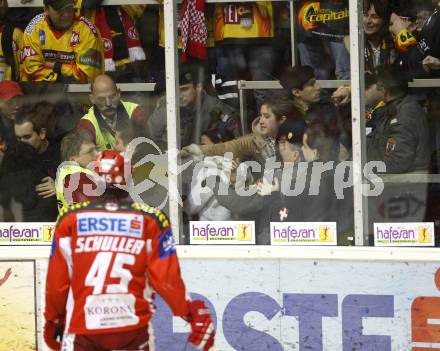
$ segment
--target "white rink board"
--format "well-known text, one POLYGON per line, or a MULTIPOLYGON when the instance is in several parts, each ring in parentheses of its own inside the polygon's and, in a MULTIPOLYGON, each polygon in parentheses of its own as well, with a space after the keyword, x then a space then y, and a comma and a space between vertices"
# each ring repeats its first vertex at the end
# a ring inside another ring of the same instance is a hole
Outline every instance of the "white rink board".
MULTIPOLYGON (((438 249, 419 249, 343 248, 285 248, 281 250, 266 247, 224 248, 215 247, 216 259, 202 257, 215 251, 206 247, 179 247, 182 270, 188 289, 195 294, 195 298, 205 297, 214 312, 217 325, 217 350, 324 350, 328 351, 347 350, 396 351, 411 350, 411 346, 427 346, 440 338, 439 334, 428 333, 424 340, 419 340, 411 333, 411 326, 415 323, 417 316, 411 312, 411 304, 431 303, 424 311, 427 316, 440 316, 440 292, 436 287, 434 279, 440 264, 432 259, 438 256, 438 249), (409 258, 404 261, 400 256, 409 258)), ((185 323, 177 318, 171 318, 170 312, 161 300, 157 300, 158 313, 155 318, 157 350, 183 351, 186 335, 185 323)), ((45 259, 38 259, 37 269, 44 278, 45 259)), ((34 252, 36 258, 45 256, 41 252, 34 252)))

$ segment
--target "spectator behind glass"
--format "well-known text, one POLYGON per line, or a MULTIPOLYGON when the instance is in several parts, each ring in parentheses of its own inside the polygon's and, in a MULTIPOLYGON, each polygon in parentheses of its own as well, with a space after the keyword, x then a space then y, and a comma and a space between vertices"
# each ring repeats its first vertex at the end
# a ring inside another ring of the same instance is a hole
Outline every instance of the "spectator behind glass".
POLYGON ((36 150, 30 145, 22 142, 18 142, 6 150, 4 161, 1 167, 1 179, 0 183, 2 196, 6 196, 14 200, 21 205, 21 213, 14 213, 16 221, 35 222, 50 222, 55 220, 57 216, 56 198, 54 196, 48 197, 41 196, 37 193, 36 188, 47 175, 40 166, 38 159, 36 150))
MULTIPOLYGON (((23 93, 20 86, 16 82, 8 80, 4 80, 0 82, 0 166, 3 161, 5 152, 7 148, 12 146, 16 141, 14 130, 14 122, 16 115, 22 111, 22 99, 23 93)), ((15 221, 14 215, 11 209, 11 198, 8 192, 5 192, 0 195, 1 206, 3 207, 4 221, 15 221)))
POLYGON ((215 129, 211 129, 202 133, 200 140, 200 145, 211 145, 216 144, 221 142, 225 142, 234 139, 233 135, 227 131, 223 131, 215 129))
MULTIPOLYGON (((227 162, 230 168, 236 168, 237 162, 227 159, 222 156, 206 157, 203 162, 205 166, 197 174, 193 174, 191 182, 191 188, 184 204, 184 209, 188 215, 193 217, 201 221, 225 221, 233 219, 231 211, 219 204, 212 189, 206 190, 207 178, 216 176, 222 169, 226 168, 227 162)), ((217 130, 209 130, 202 133, 200 141, 201 145, 212 145, 221 142, 225 142, 234 138, 232 137, 223 135, 217 130)), ((225 179, 228 176, 224 175, 225 179)))
POLYGON ((295 1, 297 17, 296 27, 298 30, 298 45, 299 57, 302 65, 310 65, 316 72, 318 79, 340 79, 338 80, 350 79, 350 62, 349 53, 344 44, 344 38, 349 35, 349 11, 348 0, 329 0, 317 1, 300 0, 295 1), (325 18, 325 20, 318 20, 321 18, 325 18))
POLYGON ((160 207, 167 211, 168 206, 164 205, 169 197, 168 187, 167 162, 164 160, 162 152, 155 147, 149 138, 149 134, 145 135, 140 131, 132 121, 128 121, 120 124, 116 127, 115 140, 115 150, 124 153, 124 157, 131 162, 132 167, 131 172, 133 184, 136 188, 131 194, 136 193, 137 201, 143 201, 151 206, 160 207))
POLYGON ((27 78, 32 81, 67 82, 73 81, 88 82, 101 73, 103 68, 102 50, 102 43, 97 30, 86 18, 76 15, 73 0, 44 0, 45 12, 36 16, 29 24, 26 29, 23 38, 22 60, 27 78))
MULTIPOLYGON (((219 99, 206 93, 203 87, 204 79, 204 72, 202 68, 191 64, 187 64, 182 66, 179 73, 180 121, 179 127, 181 140, 181 146, 186 146, 190 144, 199 142, 201 133, 216 124, 221 124, 238 138, 241 131, 236 120, 234 120, 233 108, 223 102, 219 99)), ((148 120, 148 125, 153 141, 162 149, 167 149, 167 130, 166 103, 165 96, 158 101, 155 109, 148 120)))
MULTIPOLYGON (((229 186, 227 194, 222 193, 215 187, 214 191, 215 197, 219 204, 230 210, 236 219, 256 221, 256 243, 260 245, 266 245, 270 244, 269 228, 270 221, 280 221, 279 212, 281 208, 285 207, 284 196, 279 192, 283 173, 286 173, 285 178, 289 186, 295 179, 295 173, 297 169, 297 162, 301 161, 301 150, 302 136, 307 124, 302 118, 293 116, 281 123, 274 137, 277 142, 275 145, 282 157, 281 168, 271 169, 264 169, 264 175, 255 183, 248 186, 254 188, 252 195, 245 196, 240 192, 235 190, 238 185, 229 186)), ((220 177, 219 183, 225 181, 223 177, 220 177)), ((267 99, 264 103, 269 103, 267 99)))
MULTIPOLYGON (((295 104, 304 116, 308 109, 314 104, 318 103, 321 99, 321 89, 317 80, 314 69, 310 66, 300 66, 288 67, 283 70, 279 78, 281 86, 292 96, 295 104)), ((341 87, 333 92, 332 96, 333 103, 338 106, 347 105, 350 101, 350 90, 346 87, 341 87)))
POLYGON ((9 80, 20 81, 21 76, 20 61, 20 52, 22 48, 22 41, 23 33, 20 28, 16 27, 7 16, 8 12, 8 0, 1 0, 0 3, 0 81, 9 80))
POLYGON ((18 83, 8 80, 0 81, 0 134, 2 149, 4 149, 15 141, 14 124, 16 117, 22 110, 22 101, 23 93, 18 83))
MULTIPOLYGON (((238 98, 237 81, 247 77, 251 80, 263 81, 273 79, 273 72, 276 59, 273 43, 274 31, 274 16, 272 3, 267 1, 259 1, 255 2, 244 2, 216 3, 215 7, 214 32, 216 63, 216 87, 219 93, 219 98, 235 108, 238 107, 238 98)), ((268 92, 257 88, 254 93, 258 110, 268 92)))
MULTIPOLYGON (((271 221, 334 221, 335 207, 333 184, 334 173, 329 169, 321 174, 319 192, 315 195, 308 195, 311 190, 313 163, 318 160, 323 162, 334 161, 333 157, 329 157, 328 149, 333 143, 332 136, 327 134, 328 130, 323 123, 317 123, 299 128, 292 128, 293 121, 286 121, 280 128, 277 138, 279 151, 283 162, 282 174, 278 177, 280 188, 279 198, 272 207, 272 216, 271 221), (291 189, 298 189, 298 184, 305 184, 304 191, 297 195, 287 195, 286 184, 291 189), (297 164, 304 159, 308 164, 297 164), (288 169, 292 169, 289 174, 288 169)), ((263 193, 263 187, 259 184, 259 194, 263 193)))
POLYGON ((118 82, 140 82, 145 81, 146 61, 146 55, 141 45, 138 31, 135 26, 135 21, 143 12, 145 5, 105 6, 97 6, 102 2, 84 0, 82 3, 83 13, 98 29, 104 44, 104 68, 105 72, 113 77, 118 82))
POLYGON ((120 124, 132 123, 135 127, 139 136, 148 136, 147 117, 145 111, 142 106, 121 99, 121 94, 113 78, 108 75, 104 74, 95 78, 91 85, 90 101, 94 104, 80 120, 76 129, 89 133, 97 147, 98 151, 114 149, 116 143, 115 134, 120 124))
MULTIPOLYGON (((428 118, 428 123, 430 136, 431 152, 431 169, 433 173, 440 173, 440 89, 436 89, 431 91, 428 97, 428 106, 427 110, 428 118)), ((438 183, 434 186, 438 187, 438 183)))
POLYGON ((376 65, 391 64, 394 60, 394 44, 391 36, 388 30, 389 21, 390 13, 391 15, 389 4, 387 0, 364 0, 364 5, 363 26, 365 37, 365 71, 374 73, 376 65))
POLYGON ((91 178, 94 173, 87 168, 91 162, 95 160, 97 153, 96 146, 93 142, 89 134, 78 131, 72 131, 63 138, 61 144, 61 156, 64 161, 70 161, 70 164, 63 164, 63 166, 58 168, 56 180, 56 194, 58 205, 59 213, 62 214, 64 209, 67 209, 69 204, 85 201, 90 201, 96 199, 96 197, 86 193, 86 187, 93 189, 96 187, 94 182, 91 178))
POLYGON ((35 188, 39 196, 46 198, 51 197, 55 198, 55 188, 54 181, 58 167, 60 163, 60 151, 59 144, 55 142, 50 142, 47 138, 47 133, 50 127, 50 117, 45 113, 33 112, 31 111, 21 116, 15 120, 14 129, 17 140, 32 146, 36 153, 35 157, 39 164, 41 171, 45 176, 39 181, 41 181, 35 188))
POLYGON ((350 147, 351 138, 349 138, 351 131, 345 128, 339 112, 338 108, 331 104, 327 103, 320 103, 314 105, 306 114, 305 119, 309 126, 316 124, 320 125, 323 130, 324 128, 325 135, 329 138, 328 140, 332 142, 326 152, 334 154, 334 157, 330 158, 341 161, 350 159, 350 147))
POLYGON ((366 127, 366 135, 368 136, 372 131, 375 127, 377 123, 382 117, 384 109, 385 103, 383 100, 383 90, 378 87, 376 74, 375 75, 366 71, 365 76, 365 105, 366 127))
POLYGON ((260 116, 254 119, 252 123, 252 133, 243 136, 234 140, 213 145, 204 145, 200 146, 193 144, 183 148, 182 153, 184 155, 189 154, 200 157, 207 156, 222 156, 227 152, 231 152, 234 158, 238 158, 241 161, 248 159, 255 160, 263 166, 268 158, 275 156, 275 139, 280 125, 287 119, 296 119, 301 118, 301 113, 292 100, 284 97, 272 96, 265 99, 260 109, 260 116))
MULTIPOLYGON (((308 169, 307 181, 311 181, 311 166, 316 162, 322 163, 333 162, 333 168, 322 173, 318 195, 314 196, 307 195, 304 201, 301 205, 302 212, 295 213, 294 220, 307 221, 324 221, 337 222, 338 234, 338 245, 352 245, 354 232, 353 193, 353 187, 345 187, 342 194, 344 198, 337 198, 335 193, 336 189, 341 184, 335 184, 335 171, 339 161, 340 157, 334 147, 337 141, 333 132, 329 130, 328 126, 320 120, 320 122, 309 124, 304 133, 302 149, 304 160, 311 163, 308 169)), ((349 178, 338 181, 349 183, 349 178)), ((310 189, 310 183, 306 183, 306 189, 310 189)))
POLYGON ((418 1, 415 5, 414 3, 414 8, 416 19, 414 24, 412 28, 411 29, 417 39, 422 29, 429 17, 433 12, 435 7, 432 2, 428 2, 426 1, 424 2, 418 1))
POLYGON ((311 66, 298 66, 286 68, 280 77, 280 83, 284 89, 286 89, 292 95, 294 103, 301 112, 304 115, 311 105, 320 101, 321 97, 321 89, 318 82, 317 82, 314 70, 311 66))
POLYGON ((392 174, 396 173, 419 172, 425 173, 429 168, 430 151, 429 146, 429 137, 426 114, 420 105, 416 96, 409 95, 406 77, 399 68, 392 66, 381 66, 377 69, 378 85, 382 91, 385 104, 383 116, 378 121, 367 141, 367 160, 372 161, 383 161, 386 166, 386 172, 392 174))
POLYGON ((440 12, 438 8, 433 11, 415 38, 411 30, 411 22, 406 16, 405 9, 401 10, 398 6, 391 15, 389 29, 395 39, 395 43, 398 53, 394 64, 401 68, 403 74, 407 75, 407 79, 438 76, 440 68, 440 37, 438 34, 440 31, 440 12))

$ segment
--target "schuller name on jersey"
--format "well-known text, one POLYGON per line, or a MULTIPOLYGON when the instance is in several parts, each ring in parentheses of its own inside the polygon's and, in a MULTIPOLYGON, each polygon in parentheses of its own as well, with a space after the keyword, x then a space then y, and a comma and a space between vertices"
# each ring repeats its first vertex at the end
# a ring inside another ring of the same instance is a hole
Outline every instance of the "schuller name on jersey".
POLYGON ((143 231, 143 219, 142 215, 126 213, 93 212, 91 213, 79 213, 77 216, 77 229, 78 237, 75 252, 93 252, 104 251, 123 252, 139 254, 144 246, 145 241, 141 239, 143 231))

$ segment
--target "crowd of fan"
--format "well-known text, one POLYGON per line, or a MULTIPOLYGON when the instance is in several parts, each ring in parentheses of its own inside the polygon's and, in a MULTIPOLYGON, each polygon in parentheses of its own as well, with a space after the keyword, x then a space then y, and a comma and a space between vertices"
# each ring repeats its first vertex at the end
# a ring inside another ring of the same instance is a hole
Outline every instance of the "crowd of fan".
MULTIPOLYGON (((209 171, 192 166, 183 177, 185 219, 215 220, 254 219, 257 223, 257 243, 267 243, 270 221, 337 221, 339 232, 353 233, 352 192, 347 192, 343 201, 335 196, 332 172, 324 176, 318 196, 286 196, 280 190, 281 176, 287 169, 291 175, 291 189, 304 177, 307 188, 310 184, 312 166, 302 175, 297 162, 343 162, 352 160, 350 87, 342 86, 332 91, 321 89, 317 79, 350 79, 347 0, 335 1, 295 1, 299 64, 290 68, 289 45, 285 45, 289 27, 285 4, 262 2, 207 5, 205 9, 208 31, 207 60, 191 59, 179 68, 181 159, 189 158, 222 169, 229 167, 227 193, 203 192, 209 171), (253 132, 243 135, 237 112, 237 83, 239 79, 262 80, 279 80, 283 88, 279 91, 258 90, 254 91, 255 112, 249 122, 253 132), (255 160, 262 168, 246 177, 243 188, 255 187, 256 191, 251 197, 238 196, 235 183, 240 162, 255 160), (281 168, 269 182, 265 178, 264 166, 271 157, 281 162, 281 168), (223 157, 229 152, 232 158, 223 157)), ((0 84, 1 201, 4 221, 54 221, 59 209, 68 203, 88 199, 83 187, 94 187, 87 166, 100 150, 113 149, 123 152, 135 137, 150 137, 162 151, 167 149, 166 97, 159 97, 151 111, 143 105, 123 99, 115 82, 156 82, 160 90, 163 67, 163 52, 152 44, 145 22, 152 15, 150 6, 102 6, 95 1, 44 0, 44 12, 29 19, 29 11, 17 8, 8 12, 7 0, 0 2, 1 47, 0 84), (64 94, 65 84, 74 82, 91 84, 89 102, 84 97, 64 94), (79 175, 78 183, 68 200, 63 192, 73 180, 73 174, 79 175), (72 161, 76 164, 58 168, 62 161, 72 161), (12 207, 16 202, 22 207, 18 214, 12 207)), ((439 11, 432 1, 404 1, 364 0, 364 37, 366 150, 368 161, 382 161, 386 167, 385 173, 438 173, 440 165, 440 141, 437 90, 408 90, 408 82, 415 78, 437 77, 440 70, 439 11)), ((167 192, 163 187, 155 186, 140 197, 151 205, 160 205, 167 192)), ((135 183, 152 177, 154 165, 144 164, 133 171, 135 183)), ((163 44, 163 10, 160 6, 156 22, 159 44, 163 44)), ((134 154, 137 160, 154 149, 139 147, 134 154)), ((220 186, 217 178, 213 188, 220 186)))

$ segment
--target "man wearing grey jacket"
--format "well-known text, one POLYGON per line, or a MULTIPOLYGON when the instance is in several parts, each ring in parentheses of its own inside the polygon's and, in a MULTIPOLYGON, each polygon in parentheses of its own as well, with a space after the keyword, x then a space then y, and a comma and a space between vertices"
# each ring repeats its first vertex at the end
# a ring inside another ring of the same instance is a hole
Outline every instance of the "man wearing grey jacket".
MULTIPOLYGON (((217 98, 206 93, 203 88, 203 74, 202 70, 191 66, 183 66, 180 72, 179 88, 180 92, 180 134, 182 147, 194 143, 199 144, 202 132, 212 128, 225 128, 237 138, 240 134, 241 130, 238 122, 234 117, 234 109, 217 98)), ((162 149, 166 149, 167 137, 166 98, 162 97, 158 102, 155 109, 148 120, 148 125, 153 141, 162 149)))
POLYGON ((426 172, 429 168, 429 162, 430 158, 428 130, 426 113, 419 103, 416 96, 407 94, 407 82, 399 68, 390 66, 383 66, 378 68, 378 87, 383 90, 383 99, 385 102, 384 112, 373 131, 367 138, 367 155, 368 161, 381 161, 385 163, 386 167, 386 173, 395 174, 413 172, 426 172))

